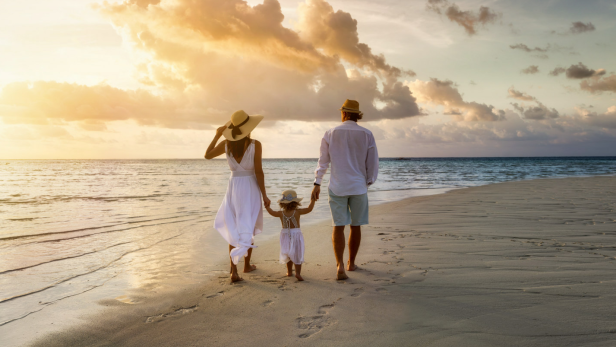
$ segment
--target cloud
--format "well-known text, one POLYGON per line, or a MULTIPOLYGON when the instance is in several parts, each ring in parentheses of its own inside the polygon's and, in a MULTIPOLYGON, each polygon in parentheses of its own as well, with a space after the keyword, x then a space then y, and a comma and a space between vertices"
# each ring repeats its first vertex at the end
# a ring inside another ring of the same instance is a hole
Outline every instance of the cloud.
POLYGON ((612 74, 604 77, 596 76, 589 79, 582 81, 580 84, 581 89, 592 93, 611 92, 616 93, 616 74, 612 74))
POLYGON ((525 119, 536 120, 554 119, 559 117, 559 113, 555 108, 550 109, 538 101, 534 100, 538 103, 534 106, 526 107, 521 106, 516 103, 512 103, 515 109, 519 111, 523 115, 525 119))
POLYGON ((532 65, 522 70, 521 71, 522 74, 535 74, 539 72, 538 66, 534 65, 532 65))
POLYGON ((549 72, 549 75, 553 76, 557 76, 565 72, 567 70, 564 68, 560 67, 556 67, 555 69, 549 72))
POLYGON ((576 107, 576 110, 581 117, 584 122, 590 125, 598 127, 612 129, 616 129, 616 106, 610 106, 605 113, 599 114, 596 112, 592 112, 580 107, 576 107))
POLYGON ((493 121, 504 120, 504 115, 502 111, 497 111, 493 106, 474 102, 468 102, 464 101, 455 84, 449 80, 439 80, 431 77, 430 81, 425 81, 417 80, 405 83, 416 96, 418 101, 422 103, 430 103, 443 106, 445 114, 454 115, 456 120, 465 121, 493 121))
POLYGON ((140 124, 172 128, 189 128, 202 129, 225 122, 235 110, 243 109, 249 113, 262 113, 271 121, 296 120, 311 121, 337 119, 337 111, 346 98, 358 100, 367 120, 405 118, 420 115, 419 108, 408 87, 396 79, 401 76, 412 76, 413 72, 388 64, 383 55, 375 54, 367 44, 360 42, 355 19, 348 13, 334 9, 324 0, 308 0, 299 7, 297 29, 282 26, 284 18, 278 0, 266 0, 254 7, 241 0, 201 0, 127 0, 119 3, 104 2, 95 6, 96 10, 110 20, 135 59, 135 75, 144 88, 137 90, 123 90, 104 85, 88 86, 50 82, 22 83, 6 85, 0 94, 0 109, 9 111, 0 113, 4 121, 12 123, 46 123, 76 121, 83 129, 104 130, 103 123, 130 119, 140 124))
POLYGON ((578 22, 573 22, 569 30, 569 33, 574 34, 578 34, 593 31, 595 30, 595 26, 590 22, 586 23, 580 22, 582 21, 576 21, 578 22))
POLYGON ((595 76, 600 76, 605 74, 607 72, 603 69, 593 70, 586 67, 583 63, 579 62, 579 63, 575 65, 571 65, 570 67, 565 70, 567 78, 574 79, 582 79, 595 76))
POLYGON ((542 48, 538 47, 531 48, 525 44, 519 43, 520 44, 510 45, 511 50, 512 49, 518 49, 527 52, 548 52, 550 48, 550 45, 547 45, 546 48, 542 48))
POLYGON ((515 90, 513 86, 508 89, 508 93, 510 98, 514 98, 518 100, 527 101, 536 101, 536 98, 525 93, 515 90))
POLYGON ((467 34, 471 36, 476 34, 477 26, 484 26, 487 24, 494 23, 501 15, 495 12, 488 7, 482 6, 479 9, 477 13, 470 11, 462 11, 455 3, 451 3, 446 0, 428 0, 426 7, 428 11, 432 11, 440 15, 446 15, 449 20, 463 27, 467 34))

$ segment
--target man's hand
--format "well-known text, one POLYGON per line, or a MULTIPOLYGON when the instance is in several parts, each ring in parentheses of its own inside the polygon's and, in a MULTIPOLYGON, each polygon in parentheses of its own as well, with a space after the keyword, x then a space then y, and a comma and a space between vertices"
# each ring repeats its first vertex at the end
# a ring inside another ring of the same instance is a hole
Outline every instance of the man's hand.
POLYGON ((320 191, 320 186, 316 185, 315 185, 312 191, 311 198, 313 200, 317 200, 319 199, 320 191))

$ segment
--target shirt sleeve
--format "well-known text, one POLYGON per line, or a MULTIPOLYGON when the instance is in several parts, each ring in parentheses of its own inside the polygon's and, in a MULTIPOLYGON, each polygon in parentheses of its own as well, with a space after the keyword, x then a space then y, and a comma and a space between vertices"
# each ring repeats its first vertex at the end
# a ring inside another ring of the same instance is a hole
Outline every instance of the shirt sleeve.
POLYGON ((367 156, 366 161, 366 174, 367 180, 366 184, 369 186, 376 182, 378 176, 379 164, 379 158, 375 140, 373 135, 369 133, 369 144, 367 156))
POLYGON ((320 153, 317 169, 315 171, 315 179, 314 183, 315 183, 320 185, 323 177, 327 171, 329 167, 330 161, 329 148, 329 144, 327 138, 327 132, 323 138, 321 142, 320 153))

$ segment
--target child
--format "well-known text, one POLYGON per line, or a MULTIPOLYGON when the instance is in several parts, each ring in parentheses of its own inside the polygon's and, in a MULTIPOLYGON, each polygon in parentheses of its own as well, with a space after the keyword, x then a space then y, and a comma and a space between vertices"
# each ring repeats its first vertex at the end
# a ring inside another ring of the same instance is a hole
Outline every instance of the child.
POLYGON ((301 198, 297 198, 296 192, 292 190, 287 190, 282 193, 282 198, 278 201, 281 211, 274 211, 268 206, 265 207, 270 215, 281 218, 282 225, 283 229, 281 230, 280 239, 281 248, 280 255, 280 262, 287 265, 287 276, 292 276, 292 266, 295 264, 296 277, 298 281, 303 281, 301 274, 301 265, 304 260, 304 239, 300 227, 300 216, 311 212, 315 204, 315 200, 311 200, 308 208, 302 209, 297 208, 300 204, 301 198))

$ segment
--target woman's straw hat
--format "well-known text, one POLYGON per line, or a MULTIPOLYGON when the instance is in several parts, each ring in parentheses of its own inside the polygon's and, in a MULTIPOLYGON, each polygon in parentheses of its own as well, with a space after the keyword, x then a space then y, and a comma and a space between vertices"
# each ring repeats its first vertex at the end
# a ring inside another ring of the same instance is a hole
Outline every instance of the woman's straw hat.
POLYGON ((287 204, 293 202, 298 202, 298 203, 304 198, 297 198, 297 193, 293 190, 286 190, 282 192, 282 197, 278 202, 278 203, 287 204))
POLYGON ((356 101, 347 99, 340 110, 341 111, 352 113, 357 113, 358 115, 358 119, 362 119, 363 114, 359 109, 359 103, 356 101))
POLYGON ((230 121, 224 125, 228 128, 223 131, 222 135, 229 141, 236 141, 240 140, 244 138, 254 130, 259 123, 263 120, 264 116, 260 115, 254 115, 250 116, 242 110, 239 110, 232 114, 230 121))

